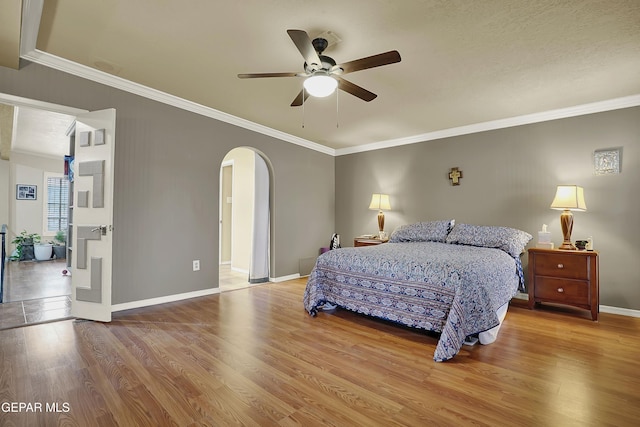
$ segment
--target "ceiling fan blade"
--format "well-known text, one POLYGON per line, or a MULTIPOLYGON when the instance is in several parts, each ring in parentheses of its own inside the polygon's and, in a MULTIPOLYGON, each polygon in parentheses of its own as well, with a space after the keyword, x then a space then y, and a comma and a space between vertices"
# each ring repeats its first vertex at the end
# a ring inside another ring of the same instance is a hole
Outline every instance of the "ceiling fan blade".
POLYGON ((289 29, 287 32, 292 40, 302 55, 305 60, 307 65, 316 64, 320 68, 322 67, 322 63, 319 57, 312 44, 311 40, 306 32, 302 30, 289 29))
POLYGON ((337 65, 344 70, 343 74, 357 71, 365 69, 373 68, 394 63, 400 62, 401 58, 399 52, 394 50, 360 59, 337 65))
POLYGON ((238 74, 238 77, 242 79, 251 78, 255 78, 276 77, 294 77, 298 75, 298 73, 288 72, 284 72, 282 73, 262 73, 242 74, 238 74))
POLYGON ((338 81, 338 88, 355 96, 367 102, 371 101, 377 97, 377 95, 365 89, 338 76, 334 76, 338 81))
POLYGON ((292 107, 299 106, 303 105, 303 100, 306 101, 309 96, 308 92, 303 89, 300 92, 291 104, 292 107))

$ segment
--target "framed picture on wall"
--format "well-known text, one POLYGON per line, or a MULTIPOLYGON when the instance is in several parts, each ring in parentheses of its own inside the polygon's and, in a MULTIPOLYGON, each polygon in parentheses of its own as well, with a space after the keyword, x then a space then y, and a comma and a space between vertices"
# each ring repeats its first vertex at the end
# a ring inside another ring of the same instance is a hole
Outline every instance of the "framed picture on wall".
POLYGON ((621 148, 616 148, 602 149, 594 151, 594 167, 595 175, 604 175, 619 174, 621 165, 621 148))
POLYGON ((16 200, 37 200, 37 186, 33 185, 17 184, 16 189, 16 200))

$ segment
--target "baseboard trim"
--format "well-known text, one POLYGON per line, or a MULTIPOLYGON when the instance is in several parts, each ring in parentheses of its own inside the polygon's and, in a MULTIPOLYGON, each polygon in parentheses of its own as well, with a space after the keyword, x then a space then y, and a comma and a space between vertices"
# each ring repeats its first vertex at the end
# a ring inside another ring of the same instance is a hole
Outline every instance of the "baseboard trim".
POLYGON ((111 310, 113 312, 145 307, 173 302, 215 294, 219 294, 220 292, 219 288, 212 288, 208 289, 179 294, 136 301, 112 305, 111 310))
MULTIPOLYGON (((220 292, 219 288, 212 288, 199 291, 154 298, 112 305, 111 311, 115 312, 138 308, 173 302, 210 295, 219 294, 220 292)), ((626 316, 640 318, 640 310, 629 309, 609 306, 600 305, 599 310, 602 313, 606 313, 626 316)), ((301 278, 300 274, 292 274, 292 275, 270 278, 270 282, 277 283, 301 278)), ((520 292, 514 296, 514 299, 526 300, 528 298, 526 294, 520 292)))
POLYGON ((277 283, 286 281, 291 280, 297 279, 301 277, 299 273, 298 273, 290 275, 273 278, 270 278, 270 282, 277 283))
MULTIPOLYGON (((199 291, 154 298, 112 305, 111 310, 113 312, 123 311, 126 310, 151 306, 173 302, 210 295, 219 294, 220 292, 219 288, 212 288, 199 291)), ((293 274, 291 275, 278 277, 269 279, 270 282, 277 283, 300 278, 300 274, 293 274)))
POLYGON ((599 312, 604 313, 614 314, 632 317, 640 318, 640 310, 629 309, 609 306, 599 305, 599 312))
MULTIPOLYGON (((620 315, 632 317, 640 318, 640 310, 629 309, 617 307, 601 305, 600 304, 599 309, 599 313, 604 313, 620 315)), ((528 300, 528 294, 526 293, 518 292, 512 299, 524 300, 528 300)))

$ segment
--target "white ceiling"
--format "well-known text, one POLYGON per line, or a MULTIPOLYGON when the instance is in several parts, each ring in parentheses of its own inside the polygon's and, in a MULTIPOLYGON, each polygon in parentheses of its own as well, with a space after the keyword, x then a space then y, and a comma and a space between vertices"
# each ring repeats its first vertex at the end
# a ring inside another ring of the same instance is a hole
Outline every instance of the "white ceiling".
POLYGON ((76 117, 67 115, 43 110, 24 107, 16 107, 16 114, 14 114, 14 120, 16 120, 15 129, 12 142, 12 151, 31 153, 62 159, 64 155, 69 153, 69 138, 66 134, 76 117))
POLYGON ((47 57, 67 60, 117 77, 283 133, 300 140, 318 144, 338 153, 398 141, 411 141, 443 131, 640 94, 640 0, 619 1, 585 0, 490 1, 326 0, 321 1, 275 0, 210 1, 152 0, 46 0, 35 48, 47 57), (379 95, 368 103, 343 92, 325 99, 309 98, 303 109, 288 106, 302 88, 302 77, 240 80, 236 74, 259 72, 301 72, 304 60, 286 33, 286 29, 303 29, 312 37, 329 30, 341 40, 324 52, 340 63, 395 49, 403 56, 401 63, 350 73, 345 78, 379 95))

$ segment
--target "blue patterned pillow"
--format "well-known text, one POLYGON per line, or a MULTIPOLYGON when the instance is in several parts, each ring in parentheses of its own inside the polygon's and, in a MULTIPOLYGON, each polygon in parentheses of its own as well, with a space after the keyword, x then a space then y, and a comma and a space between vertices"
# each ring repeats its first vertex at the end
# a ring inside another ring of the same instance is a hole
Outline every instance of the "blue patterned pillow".
POLYGON ((446 243, 458 244, 500 249, 508 253, 512 256, 516 258, 520 256, 528 242, 532 239, 532 235, 521 230, 507 227, 491 226, 483 226, 464 224, 457 224, 446 238, 446 243))
POLYGON ((392 242, 422 242, 426 241, 445 242, 448 234, 451 230, 456 220, 442 220, 440 221, 419 222, 412 224, 402 225, 396 228, 392 234, 389 241, 392 242))

